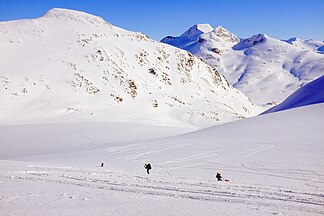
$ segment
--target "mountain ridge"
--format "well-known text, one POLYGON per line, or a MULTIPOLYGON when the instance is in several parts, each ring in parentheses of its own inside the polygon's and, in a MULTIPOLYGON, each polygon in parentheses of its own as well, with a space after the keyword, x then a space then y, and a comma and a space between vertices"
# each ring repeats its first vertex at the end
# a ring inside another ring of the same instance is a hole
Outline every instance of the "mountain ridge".
POLYGON ((189 47, 182 43, 181 36, 165 41, 160 41, 186 50, 198 57, 224 75, 229 82, 235 87, 251 98, 252 101, 260 105, 279 103, 300 87, 324 74, 324 57, 322 53, 323 42, 310 40, 304 41, 299 39, 279 40, 270 37, 265 34, 257 34, 245 39, 240 38, 227 30, 225 31, 228 36, 228 41, 222 37, 218 37, 213 30, 207 33, 201 33, 197 39, 192 39, 189 47))

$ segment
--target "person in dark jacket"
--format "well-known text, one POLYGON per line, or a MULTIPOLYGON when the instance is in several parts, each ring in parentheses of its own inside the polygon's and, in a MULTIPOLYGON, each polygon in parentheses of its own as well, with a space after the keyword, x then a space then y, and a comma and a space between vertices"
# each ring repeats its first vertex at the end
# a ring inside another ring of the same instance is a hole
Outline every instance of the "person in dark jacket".
POLYGON ((220 173, 217 172, 216 177, 217 181, 222 181, 222 177, 220 173))
POLYGON ((145 163, 144 167, 146 170, 149 175, 150 173, 149 172, 150 168, 151 170, 152 168, 150 163, 146 164, 145 163))

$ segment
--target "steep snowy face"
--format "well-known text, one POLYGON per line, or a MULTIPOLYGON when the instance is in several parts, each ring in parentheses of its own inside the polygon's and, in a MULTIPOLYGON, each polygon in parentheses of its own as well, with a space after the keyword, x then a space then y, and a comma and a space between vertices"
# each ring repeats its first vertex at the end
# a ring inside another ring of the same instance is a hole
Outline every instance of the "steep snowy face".
POLYGON ((193 53, 200 58, 205 62, 215 68, 219 65, 221 60, 220 60, 219 56, 231 49, 231 47, 235 44, 239 42, 239 38, 233 34, 231 32, 220 26, 217 26, 213 31, 200 35, 199 39, 198 40, 198 46, 199 48, 195 50, 188 50, 193 53))
POLYGON ((239 41, 239 38, 227 30, 220 26, 217 26, 213 31, 200 35, 199 39, 200 51, 200 55, 207 54, 212 54, 217 53, 215 54, 220 54, 224 51, 229 49, 230 48, 239 41))
POLYGON ((221 27, 218 27, 213 31, 201 34, 198 39, 191 43, 191 47, 182 46, 181 41, 163 41, 164 42, 187 50, 195 55, 224 75, 229 82, 244 93, 251 98, 252 101, 261 105, 267 105, 278 104, 301 86, 319 77, 324 74, 324 56, 320 54, 323 52, 323 43, 319 41, 303 41, 296 38, 285 41, 276 40, 264 34, 258 34, 246 39, 240 39, 230 32, 221 27))
MULTIPOLYGON (((0 44, 2 52, 0 54, 0 107, 1 111, 0 118, 1 122, 96 121, 121 121, 189 127, 202 127, 242 118, 257 114, 260 109, 239 91, 232 87, 221 74, 188 52, 150 39, 142 33, 130 32, 114 26, 99 17, 81 12, 62 9, 52 9, 43 17, 37 19, 14 21, 0 23, 0 44)), ((198 25, 196 31, 208 31, 208 26, 198 25)), ((187 35, 196 34, 193 30, 187 35)))
POLYGON ((211 26, 208 24, 198 24, 191 27, 180 36, 178 37, 168 36, 162 39, 161 42, 169 44, 179 48, 184 49, 193 53, 198 49, 199 51, 199 45, 196 44, 199 40, 200 35, 207 33, 213 30, 211 26))
POLYGON ((214 47, 218 49, 222 47, 227 49, 237 42, 239 42, 239 38, 238 38, 233 34, 224 28, 219 26, 214 29, 208 24, 198 24, 190 28, 179 37, 168 36, 162 39, 161 42, 170 44, 175 46, 186 50, 193 53, 198 52, 205 51, 206 48, 210 51, 215 52, 213 45, 217 44, 218 47, 214 47))
POLYGON ((190 28, 179 37, 192 37, 205 33, 209 32, 213 30, 211 26, 208 24, 199 24, 195 25, 190 28))
POLYGON ((258 44, 265 43, 267 39, 268 35, 267 37, 265 34, 258 34, 246 39, 242 39, 239 43, 233 46, 233 49, 236 50, 240 50, 252 47, 258 44))
POLYGON ((270 113, 285 110, 302 106, 310 105, 320 103, 324 103, 324 76, 321 76, 321 77, 307 84, 296 91, 280 104, 270 109, 263 113, 270 113))
POLYGON ((219 26, 214 29, 208 25, 210 27, 205 29, 207 31, 200 31, 192 37, 188 36, 187 32, 192 32, 196 27, 194 26, 192 27, 179 37, 171 37, 169 36, 161 40, 161 42, 169 44, 188 51, 192 53, 196 56, 200 58, 205 62, 215 68, 220 64, 219 55, 229 50, 234 45, 238 43, 240 39, 232 33, 223 27, 219 26))
POLYGON ((226 29, 221 26, 217 26, 212 32, 209 32, 209 34, 206 34, 206 37, 211 40, 230 43, 235 43, 239 42, 239 38, 235 35, 226 29))

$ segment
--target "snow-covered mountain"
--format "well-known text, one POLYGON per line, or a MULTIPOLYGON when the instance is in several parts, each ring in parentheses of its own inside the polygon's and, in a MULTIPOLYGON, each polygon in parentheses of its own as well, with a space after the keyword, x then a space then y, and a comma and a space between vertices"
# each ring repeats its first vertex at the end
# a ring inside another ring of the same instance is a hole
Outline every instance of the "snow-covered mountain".
MULTIPOLYGON (((249 118, 195 131, 192 129, 254 115, 260 109, 238 90, 232 87, 220 73, 186 51, 149 39, 145 35, 120 29, 95 16, 80 12, 54 8, 43 17, 36 19, 0 23, 0 150, 1 214, 8 215, 144 215, 214 215, 218 213, 224 215, 323 215, 323 135, 322 131, 324 103, 249 118), (152 164, 151 174, 147 174, 143 167, 147 162, 152 164), (218 171, 227 181, 218 182, 214 177, 218 171)), ((195 37, 207 46, 211 37, 220 47, 211 51, 222 56, 234 49, 247 50, 262 45, 268 38, 262 34, 244 42, 221 27, 208 33, 209 25, 200 25, 185 33, 187 47, 200 50, 190 38, 195 37)))
POLYGON ((320 103, 324 103, 324 75, 319 78, 307 84, 296 91, 280 104, 272 108, 263 113, 270 113, 289 109, 298 107, 303 106, 320 103))
MULTIPOLYGON (((213 30, 201 32, 198 36, 196 33, 191 41, 186 35, 186 41, 190 41, 190 46, 183 44, 184 36, 174 37, 166 37, 160 41, 181 48, 185 49, 201 59, 223 74, 232 85, 247 95, 254 102, 262 105, 269 104, 276 104, 282 101, 293 92, 305 84, 319 77, 324 74, 324 65, 323 42, 310 40, 305 41, 295 38, 283 41, 272 38, 264 34, 258 34, 246 39, 241 39, 222 27, 218 26, 213 30)), ((190 28, 192 30, 195 26, 190 28)))
MULTIPOLYGON (((0 122, 51 122, 74 121, 124 121, 166 125, 196 126, 201 127, 247 117, 257 114, 260 110, 248 98, 239 91, 231 86, 221 74, 188 52, 150 39, 142 33, 130 32, 114 26, 99 17, 81 12, 64 9, 52 9, 42 17, 35 19, 4 22, 0 23, 0 110, 0 122)), ((208 26, 200 26, 187 32, 184 36, 209 31, 208 26)))

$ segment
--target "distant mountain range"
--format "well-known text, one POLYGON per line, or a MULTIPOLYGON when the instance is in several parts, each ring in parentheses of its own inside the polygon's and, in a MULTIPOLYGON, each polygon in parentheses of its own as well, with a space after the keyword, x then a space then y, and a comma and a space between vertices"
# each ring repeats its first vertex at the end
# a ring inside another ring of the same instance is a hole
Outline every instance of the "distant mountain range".
MULTIPOLYGON (((83 121, 106 121, 135 122, 160 125, 177 126, 199 128, 256 115, 261 110, 237 89, 233 88, 219 72, 188 52, 150 39, 142 33, 130 32, 114 26, 99 17, 81 12, 64 9, 52 9, 44 16, 39 18, 5 22, 0 23, 0 42, 1 46, 0 61, 0 121, 17 123, 83 121)), ((188 31, 188 37, 197 33, 188 31)))
POLYGON ((214 29, 209 24, 199 24, 192 27, 188 30, 178 37, 167 36, 160 41, 186 50, 198 57, 224 75, 229 82, 235 87, 247 95, 254 102, 260 105, 271 105, 279 103, 296 90, 302 86, 324 74, 324 54, 323 56, 324 45, 323 41, 303 40, 296 38, 292 38, 288 40, 278 40, 270 37, 264 34, 260 34, 244 39, 238 37, 223 27, 219 26, 214 29))

